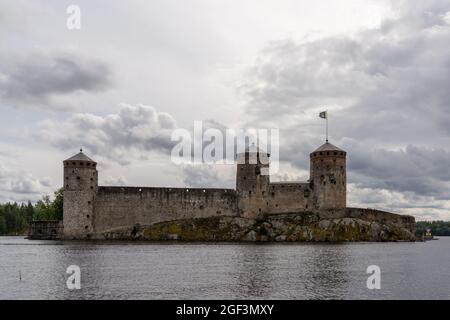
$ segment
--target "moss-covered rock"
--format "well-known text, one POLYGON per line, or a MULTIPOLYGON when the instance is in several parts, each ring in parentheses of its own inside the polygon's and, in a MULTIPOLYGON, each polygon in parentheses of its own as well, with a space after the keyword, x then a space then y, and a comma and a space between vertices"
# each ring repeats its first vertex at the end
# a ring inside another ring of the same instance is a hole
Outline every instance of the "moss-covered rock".
POLYGON ((333 217, 329 212, 309 212, 289 214, 272 215, 259 218, 255 220, 238 217, 218 217, 187 219, 163 222, 147 226, 136 226, 104 232, 101 236, 106 239, 112 239, 162 241, 168 240, 187 241, 215 241, 219 242, 230 241, 243 241, 252 242, 256 241, 299 242, 330 242, 353 241, 414 241, 414 226, 410 220, 401 219, 396 215, 391 214, 378 216, 372 211, 367 213, 362 209, 358 214, 351 210, 348 215, 337 214, 333 217))

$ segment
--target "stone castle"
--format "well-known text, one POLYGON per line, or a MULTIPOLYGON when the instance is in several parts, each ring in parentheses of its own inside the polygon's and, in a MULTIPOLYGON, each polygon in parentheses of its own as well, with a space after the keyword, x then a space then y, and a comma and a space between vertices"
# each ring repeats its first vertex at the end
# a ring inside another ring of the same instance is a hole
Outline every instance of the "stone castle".
POLYGON ((236 189, 179 188, 139 187, 111 187, 98 185, 97 163, 82 152, 64 161, 64 204, 63 233, 66 238, 89 238, 101 233, 135 225, 149 225, 160 222, 190 218, 200 218, 216 216, 237 216, 253 219, 262 214, 298 213, 306 210, 319 209, 346 208, 346 152, 329 143, 326 143, 310 154, 310 180, 306 182, 271 182, 268 174, 263 175, 262 171, 269 166, 268 162, 269 154, 260 150, 253 145, 238 156, 236 179, 236 189))
POLYGON ((212 241, 232 241, 265 239, 268 227, 276 226, 281 229, 269 239, 287 239, 291 241, 320 241, 361 240, 376 241, 406 239, 414 239, 414 218, 375 210, 346 208, 346 152, 327 142, 310 154, 310 179, 306 182, 271 182, 268 174, 270 154, 259 149, 253 145, 237 156, 236 189, 98 186, 97 163, 82 152, 64 161, 64 194, 63 223, 49 222, 45 225, 36 221, 30 229, 30 238, 51 238, 48 234, 52 229, 53 238, 75 239, 142 239, 161 240, 174 239, 212 241), (269 216, 263 227, 257 224, 269 216), (181 235, 186 228, 190 230, 187 234, 181 235), (153 230, 155 225, 162 230, 153 230))

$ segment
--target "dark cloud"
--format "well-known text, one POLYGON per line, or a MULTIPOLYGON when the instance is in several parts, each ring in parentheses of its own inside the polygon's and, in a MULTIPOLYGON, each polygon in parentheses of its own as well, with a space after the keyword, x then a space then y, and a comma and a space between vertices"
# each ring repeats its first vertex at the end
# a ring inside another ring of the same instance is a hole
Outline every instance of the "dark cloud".
POLYGON ((362 145, 349 145, 349 157, 348 161, 349 177, 349 182, 354 183, 360 187, 365 187, 392 190, 406 192, 412 192, 420 195, 433 197, 437 199, 448 199, 450 186, 450 152, 440 149, 435 149, 413 146, 408 146, 403 150, 388 150, 368 148, 362 145))
POLYGON ((35 52, 24 55, 2 54, 0 64, 0 98, 5 102, 14 106, 25 107, 30 106, 56 109, 65 107, 57 104, 54 98, 79 92, 96 93, 108 89, 112 84, 112 71, 110 66, 101 61, 94 59, 88 59, 83 56, 72 53, 58 53, 46 54, 39 52, 35 52))
POLYGON ((134 158, 140 157, 146 153, 154 151, 169 154, 174 144, 171 140, 171 134, 176 127, 176 123, 172 116, 166 113, 156 111, 153 107, 142 105, 137 106, 122 104, 118 113, 105 116, 101 116, 85 113, 74 114, 65 122, 46 121, 41 124, 40 129, 36 136, 41 140, 63 150, 73 152, 81 147, 85 148, 92 156, 97 155, 124 165, 134 158))

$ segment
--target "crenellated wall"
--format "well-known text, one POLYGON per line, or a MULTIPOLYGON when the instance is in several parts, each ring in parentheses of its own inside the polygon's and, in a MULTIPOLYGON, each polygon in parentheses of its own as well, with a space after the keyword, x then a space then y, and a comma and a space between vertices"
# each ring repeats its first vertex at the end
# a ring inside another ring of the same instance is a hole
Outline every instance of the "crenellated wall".
POLYGON ((138 224, 143 225, 148 225, 160 222, 182 219, 221 216, 237 216, 237 208, 236 191, 231 189, 165 188, 131 187, 110 187, 100 186, 95 199, 94 208, 95 213, 94 225, 95 233, 131 226, 138 224))

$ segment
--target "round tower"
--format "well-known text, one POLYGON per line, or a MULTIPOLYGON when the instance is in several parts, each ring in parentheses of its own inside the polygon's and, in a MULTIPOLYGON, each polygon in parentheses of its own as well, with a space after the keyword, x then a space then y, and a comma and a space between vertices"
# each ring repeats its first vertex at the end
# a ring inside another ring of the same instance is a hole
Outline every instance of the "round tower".
POLYGON ((68 159, 63 161, 64 169, 64 197, 63 212, 64 238, 89 238, 94 231, 94 203, 96 194, 98 187, 98 173, 96 167, 98 164, 87 156, 80 149, 80 153, 68 159))
POLYGON ((270 154, 258 148, 253 144, 243 152, 237 155, 237 164, 236 187, 238 198, 238 210, 240 215, 249 218, 255 218, 258 214, 263 213, 265 205, 263 199, 268 190, 270 180, 269 173, 269 160, 270 154))
POLYGON ((310 154, 310 182, 313 193, 313 201, 315 208, 319 209, 346 208, 346 152, 330 143, 327 142, 321 146, 310 154))

